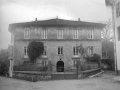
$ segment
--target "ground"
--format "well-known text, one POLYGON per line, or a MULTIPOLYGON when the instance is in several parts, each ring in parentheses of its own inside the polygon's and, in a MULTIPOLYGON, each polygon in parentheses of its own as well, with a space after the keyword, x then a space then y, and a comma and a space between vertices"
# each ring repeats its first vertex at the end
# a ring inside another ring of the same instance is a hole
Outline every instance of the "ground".
POLYGON ((117 76, 112 72, 104 72, 103 74, 97 77, 88 78, 84 79, 76 80, 57 80, 45 81, 35 82, 31 82, 23 80, 16 79, 4 77, 0 77, 0 90, 120 90, 120 82, 118 82, 115 80, 113 79, 117 76))

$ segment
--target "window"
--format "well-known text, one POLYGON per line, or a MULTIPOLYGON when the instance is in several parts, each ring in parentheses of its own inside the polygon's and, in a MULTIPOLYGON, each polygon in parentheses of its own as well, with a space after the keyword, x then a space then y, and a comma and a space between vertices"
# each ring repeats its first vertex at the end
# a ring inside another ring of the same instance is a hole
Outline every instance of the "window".
POLYGON ((30 30, 25 30, 24 33, 24 39, 30 39, 30 30))
POLYGON ((88 49, 88 55, 93 55, 93 46, 89 46, 88 49))
POLYGON ((46 60, 42 60, 42 66, 46 66, 47 65, 47 61, 46 60))
POLYGON ((103 51, 102 53, 102 57, 105 58, 107 58, 107 51, 103 51))
POLYGON ((73 60, 73 66, 76 67, 77 67, 77 61, 75 60, 73 60))
POLYGON ((45 45, 44 48, 43 56, 47 56, 47 47, 45 45))
POLYGON ((73 35, 73 39, 78 39, 78 30, 72 30, 74 31, 73 35))
POLYGON ((117 28, 118 34, 118 41, 120 41, 120 27, 117 28))
POLYGON ((27 47, 24 47, 24 58, 28 58, 27 51, 27 47))
POLYGON ((116 5, 116 17, 119 17, 120 15, 120 3, 119 1, 116 5))
POLYGON ((47 39, 47 30, 43 30, 42 33, 42 39, 47 39))
POLYGON ((62 55, 63 53, 63 47, 59 46, 61 47, 58 47, 58 55, 62 55))
POLYGON ((63 39, 63 30, 58 30, 57 35, 58 40, 59 39, 63 39))
POLYGON ((73 54, 74 56, 78 56, 78 48, 77 47, 73 47, 73 54))
POLYGON ((93 39, 93 30, 88 30, 88 39, 93 39))

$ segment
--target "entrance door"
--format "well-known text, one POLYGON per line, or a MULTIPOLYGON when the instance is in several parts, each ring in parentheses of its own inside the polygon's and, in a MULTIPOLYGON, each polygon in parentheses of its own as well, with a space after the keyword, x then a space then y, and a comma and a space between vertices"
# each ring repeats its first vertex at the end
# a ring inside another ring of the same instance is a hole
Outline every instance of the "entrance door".
POLYGON ((58 61, 57 64, 57 72, 64 72, 64 62, 62 61, 58 61))

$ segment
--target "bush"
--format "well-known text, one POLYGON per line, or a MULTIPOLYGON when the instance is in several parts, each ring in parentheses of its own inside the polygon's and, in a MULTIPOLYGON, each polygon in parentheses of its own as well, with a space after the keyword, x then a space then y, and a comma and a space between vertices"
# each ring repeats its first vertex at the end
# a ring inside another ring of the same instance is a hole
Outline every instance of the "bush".
POLYGON ((34 63, 35 61, 36 63, 36 59, 42 55, 44 51, 44 44, 42 42, 32 41, 31 41, 28 46, 28 51, 27 49, 28 55, 28 56, 30 59, 30 61, 34 63))
POLYGON ((37 70, 40 71, 47 71, 48 70, 48 66, 40 66, 42 67, 38 67, 37 70))
POLYGON ((9 68, 8 67, 4 62, 0 62, 0 75, 2 75, 6 76, 8 73, 9 68))
POLYGON ((107 66, 107 68, 101 67, 104 69, 111 70, 115 70, 115 68, 114 59, 104 59, 100 60, 103 62, 101 62, 102 64, 107 66))
POLYGON ((86 60, 89 62, 93 62, 98 63, 99 68, 100 67, 100 63, 101 59, 100 55, 99 55, 95 53, 95 54, 92 55, 94 56, 90 56, 86 57, 86 60))
POLYGON ((81 65, 81 71, 89 70, 98 68, 98 64, 97 63, 93 63, 89 62, 90 63, 86 62, 85 64, 81 65))

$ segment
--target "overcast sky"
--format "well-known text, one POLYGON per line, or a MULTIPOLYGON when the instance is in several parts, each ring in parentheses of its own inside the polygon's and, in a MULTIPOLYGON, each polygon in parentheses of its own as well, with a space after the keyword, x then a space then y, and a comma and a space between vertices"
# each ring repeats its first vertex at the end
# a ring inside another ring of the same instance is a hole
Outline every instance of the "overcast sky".
POLYGON ((106 21, 108 17, 107 14, 107 12, 105 4, 105 0, 0 0, 0 27, 2 36, 1 41, 2 45, 0 46, 3 48, 7 48, 10 43, 10 38, 11 36, 8 30, 8 25, 11 23, 23 22, 34 21, 36 17, 38 20, 51 19, 56 17, 57 16, 62 19, 74 20, 78 20, 79 17, 82 21, 86 21, 99 22, 106 21))

